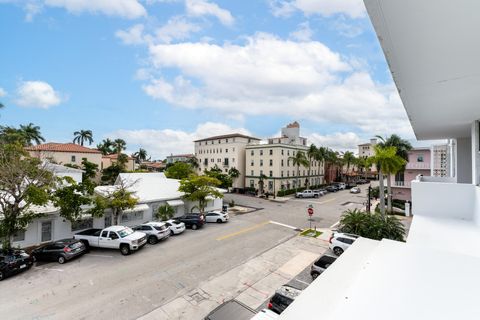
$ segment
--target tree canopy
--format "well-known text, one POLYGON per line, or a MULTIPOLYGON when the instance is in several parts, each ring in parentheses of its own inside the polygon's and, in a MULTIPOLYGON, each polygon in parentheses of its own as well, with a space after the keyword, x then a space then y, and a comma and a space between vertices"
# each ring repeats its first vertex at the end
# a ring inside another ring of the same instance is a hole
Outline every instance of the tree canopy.
POLYGON ((90 146, 93 142, 93 134, 91 130, 79 130, 81 131, 76 131, 74 132, 74 136, 73 143, 79 143, 82 147, 84 144, 84 142, 88 142, 88 143, 90 146))
POLYGON ((170 166, 165 170, 165 174, 167 178, 175 179, 179 179, 179 180, 187 178, 195 173, 192 167, 189 163, 181 162, 176 162, 170 166))
POLYGON ((209 197, 218 198, 223 198, 223 194, 216 188, 222 183, 217 179, 206 176, 192 176, 189 178, 180 180, 180 184, 179 191, 184 193, 183 198, 190 201, 198 202, 198 206, 200 213, 204 213, 209 197))

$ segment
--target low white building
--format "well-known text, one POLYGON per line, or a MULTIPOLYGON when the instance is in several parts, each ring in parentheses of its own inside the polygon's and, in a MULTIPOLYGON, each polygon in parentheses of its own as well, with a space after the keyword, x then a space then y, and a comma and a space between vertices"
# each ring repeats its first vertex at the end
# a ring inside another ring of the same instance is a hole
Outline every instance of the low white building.
MULTIPOLYGON (((179 180, 169 179, 162 173, 121 173, 117 179, 116 184, 123 180, 126 185, 131 185, 130 190, 135 192, 135 195, 138 199, 138 203, 133 209, 124 211, 120 224, 127 226, 134 226, 147 221, 155 220, 155 213, 160 205, 169 204, 176 210, 175 217, 180 216, 191 211, 198 212, 195 208, 196 204, 182 199, 183 193, 178 191, 179 180)), ((112 225, 112 215, 107 210, 102 218, 94 218, 85 213, 83 220, 73 223, 60 216, 58 208, 50 205, 42 207, 35 207, 34 211, 43 213, 44 217, 35 220, 30 223, 25 231, 18 232, 14 238, 13 246, 23 248, 33 246, 52 241, 72 237, 74 233, 90 228, 103 228, 112 225)), ((64 167, 66 170, 61 170, 61 166, 55 165, 54 172, 57 176, 70 176, 76 180, 81 170, 64 167)), ((212 199, 208 203, 206 210, 221 210, 223 205, 223 199, 212 199)), ((98 193, 107 192, 117 187, 113 186, 100 186, 94 189, 98 193)), ((219 189, 224 192, 227 190, 219 189)))

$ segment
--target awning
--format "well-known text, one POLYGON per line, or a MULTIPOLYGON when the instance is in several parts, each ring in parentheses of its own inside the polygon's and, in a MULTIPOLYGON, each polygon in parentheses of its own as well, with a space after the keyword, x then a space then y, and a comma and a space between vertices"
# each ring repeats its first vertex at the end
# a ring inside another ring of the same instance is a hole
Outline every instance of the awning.
POLYGON ((182 206, 184 205, 184 201, 180 200, 169 200, 171 201, 167 201, 167 204, 174 207, 175 206, 182 206))
POLYGON ((140 205, 136 205, 133 209, 127 209, 122 212, 124 213, 137 212, 141 211, 145 211, 149 209, 149 206, 145 204, 138 204, 140 205))

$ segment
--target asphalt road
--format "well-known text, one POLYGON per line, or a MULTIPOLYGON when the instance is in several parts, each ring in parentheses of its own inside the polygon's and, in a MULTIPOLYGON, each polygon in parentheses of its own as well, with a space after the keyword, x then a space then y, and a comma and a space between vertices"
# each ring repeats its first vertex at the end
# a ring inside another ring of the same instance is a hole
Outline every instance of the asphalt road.
POLYGON ((119 251, 98 249, 63 265, 55 263, 40 263, 26 272, 0 282, 0 319, 96 319, 105 317, 116 319, 134 319, 197 287, 199 283, 233 268, 293 237, 298 233, 294 228, 303 228, 309 225, 306 208, 311 202, 315 210, 313 223, 318 227, 328 227, 335 223, 345 209, 352 208, 362 203, 365 196, 351 195, 346 190, 317 199, 307 200, 292 200, 281 204, 251 197, 235 195, 226 195, 226 201, 232 198, 238 203, 263 209, 246 214, 232 215, 230 221, 224 224, 210 224, 196 231, 188 230, 183 234, 171 237, 165 241, 153 246, 148 245, 141 250, 129 256, 122 256, 119 251))

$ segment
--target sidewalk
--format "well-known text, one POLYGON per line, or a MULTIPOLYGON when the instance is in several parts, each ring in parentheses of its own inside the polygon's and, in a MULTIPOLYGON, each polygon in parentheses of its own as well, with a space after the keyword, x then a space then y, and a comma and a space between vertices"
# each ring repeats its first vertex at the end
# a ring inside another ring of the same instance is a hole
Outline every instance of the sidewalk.
POLYGON ((253 309, 258 307, 273 294, 276 289, 289 281, 327 250, 328 246, 322 234, 320 239, 297 236, 230 270, 204 282, 197 288, 180 296, 138 319, 144 320, 163 319, 202 319, 213 309, 225 301, 235 298, 253 309))

